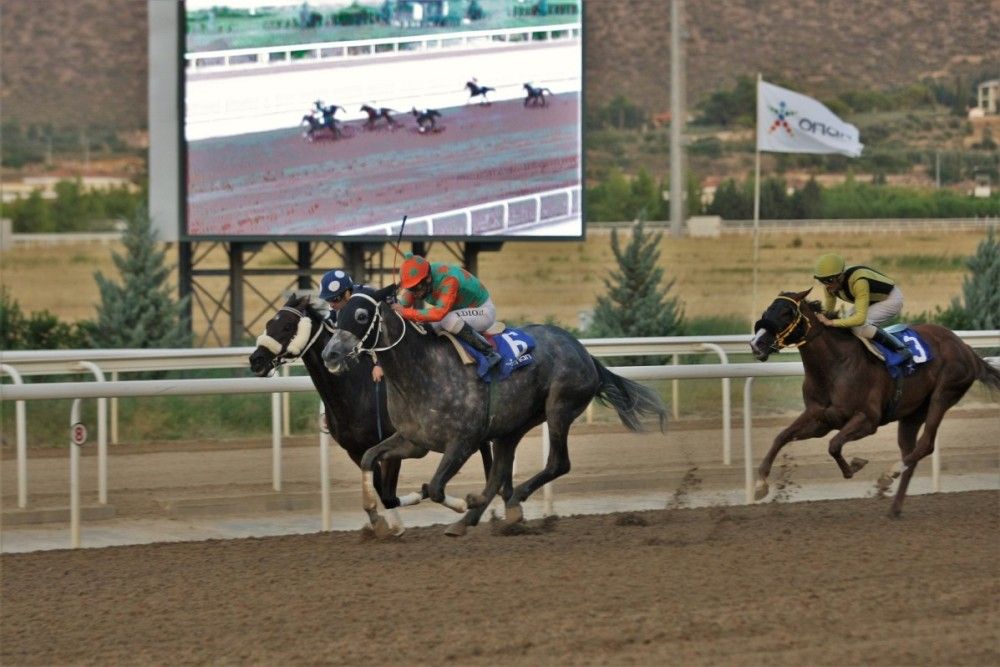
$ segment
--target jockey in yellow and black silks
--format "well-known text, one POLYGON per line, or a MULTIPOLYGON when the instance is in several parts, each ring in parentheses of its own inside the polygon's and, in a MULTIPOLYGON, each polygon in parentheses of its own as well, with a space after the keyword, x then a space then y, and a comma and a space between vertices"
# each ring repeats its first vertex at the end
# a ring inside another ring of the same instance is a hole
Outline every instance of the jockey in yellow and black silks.
POLYGON ((824 312, 833 311, 838 298, 852 304, 852 308, 846 317, 830 320, 822 312, 817 317, 824 325, 851 329, 854 334, 863 338, 871 339, 900 354, 905 364, 912 358, 912 354, 904 343, 879 327, 899 314, 903 307, 903 295, 892 279, 869 267, 857 265, 848 267, 840 255, 829 253, 823 255, 817 260, 814 277, 824 285, 824 312))
POLYGON ((496 322, 496 311, 487 289, 477 278, 460 266, 428 262, 425 258, 407 253, 400 269, 400 288, 398 302, 392 306, 405 319, 416 322, 429 323, 435 330, 443 329, 463 340, 485 355, 490 368, 502 360, 491 344, 478 333, 486 330, 496 322))

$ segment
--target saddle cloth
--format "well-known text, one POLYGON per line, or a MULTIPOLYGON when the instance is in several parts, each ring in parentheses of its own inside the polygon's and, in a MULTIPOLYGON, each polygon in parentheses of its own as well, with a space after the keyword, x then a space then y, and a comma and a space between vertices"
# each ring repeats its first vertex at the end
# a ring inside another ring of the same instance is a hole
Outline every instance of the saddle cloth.
POLYGON ((904 366, 900 354, 874 341, 867 341, 878 350, 891 376, 895 379, 913 374, 918 366, 931 360, 933 356, 930 346, 924 341, 916 331, 906 325, 895 325, 885 329, 903 342, 912 353, 912 362, 904 366))
POLYGON ((486 357, 474 348, 445 331, 439 331, 438 335, 444 336, 451 341, 463 363, 467 365, 476 364, 477 374, 486 382, 506 379, 517 368, 533 363, 534 358, 531 352, 535 346, 535 341, 530 335, 517 329, 494 326, 482 334, 494 347, 501 356, 501 361, 494 373, 488 373, 486 357))

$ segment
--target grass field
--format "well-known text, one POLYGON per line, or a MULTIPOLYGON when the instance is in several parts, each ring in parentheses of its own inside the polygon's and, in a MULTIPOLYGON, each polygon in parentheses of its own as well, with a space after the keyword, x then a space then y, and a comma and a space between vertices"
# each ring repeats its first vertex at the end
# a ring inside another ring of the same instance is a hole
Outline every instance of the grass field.
MULTIPOLYGON (((912 314, 947 306, 953 297, 960 296, 965 270, 964 259, 973 254, 984 235, 978 232, 895 234, 767 234, 761 236, 757 299, 753 309, 752 240, 749 236, 725 235, 718 239, 662 238, 660 263, 666 279, 676 280, 670 294, 681 298, 688 318, 731 316, 750 320, 781 290, 802 290, 814 283, 811 278, 813 261, 821 252, 841 252, 849 263, 868 263, 889 273, 900 285, 906 297, 905 312, 912 314)), ((605 289, 603 281, 616 266, 610 247, 610 231, 596 228, 581 242, 507 242, 500 252, 480 254, 480 276, 491 292, 501 317, 515 321, 542 321, 549 319, 565 326, 579 327, 581 313, 589 311, 605 289)), ((92 275, 98 270, 109 276, 118 276, 110 258, 112 251, 123 252, 117 245, 82 244, 20 248, 0 254, 0 281, 26 311, 49 310, 70 321, 94 317, 99 295, 92 275)), ((292 285, 286 278, 253 278, 254 288, 265 296, 277 295, 292 285)), ((273 248, 266 248, 253 261, 255 266, 280 266, 286 259, 273 248)), ((225 299, 225 278, 201 280, 217 299, 225 299)), ((250 288, 246 292, 248 314, 263 310, 265 301, 250 288)), ((432 260, 455 261, 441 244, 430 247, 432 260)), ((225 253, 218 249, 211 259, 214 266, 226 267, 225 253)), ((196 309, 196 331, 205 330, 205 315, 196 309)), ((626 243, 631 232, 622 229, 620 239, 626 243)), ((169 248, 169 262, 176 262, 175 248, 169 248)))

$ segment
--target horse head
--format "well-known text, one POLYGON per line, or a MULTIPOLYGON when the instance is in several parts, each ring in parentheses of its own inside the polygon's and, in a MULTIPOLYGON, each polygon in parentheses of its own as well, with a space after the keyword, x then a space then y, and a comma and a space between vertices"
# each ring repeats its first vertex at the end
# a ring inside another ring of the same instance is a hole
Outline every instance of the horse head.
POLYGON ((306 295, 301 297, 293 295, 265 325, 265 331, 257 340, 257 347, 249 357, 249 361, 252 372, 259 377, 269 376, 280 366, 302 356, 315 341, 323 329, 321 322, 323 318, 312 306, 310 297, 306 295))
POLYGON ((754 356, 759 361, 766 361, 770 355, 789 345, 798 345, 802 343, 814 320, 813 306, 807 303, 805 309, 801 308, 810 289, 799 293, 783 292, 766 308, 760 319, 754 325, 754 334, 749 343, 754 356))
POLYGON ((395 292, 395 285, 379 290, 362 289, 354 293, 337 313, 337 326, 322 352, 323 361, 330 372, 337 374, 345 372, 351 363, 363 353, 371 354, 382 349, 378 347, 386 315, 393 312, 386 300, 395 292))

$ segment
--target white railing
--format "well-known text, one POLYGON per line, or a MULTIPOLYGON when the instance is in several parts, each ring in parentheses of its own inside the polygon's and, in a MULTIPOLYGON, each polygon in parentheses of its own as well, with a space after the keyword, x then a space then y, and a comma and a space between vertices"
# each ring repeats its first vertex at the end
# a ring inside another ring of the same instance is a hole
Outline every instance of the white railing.
MULTIPOLYGON (((264 381, 252 382, 247 379, 204 379, 104 382, 85 382, 0 385, 0 400, 73 399, 71 426, 79 422, 79 400, 83 398, 99 398, 240 394, 315 391, 309 377, 275 377, 264 381)), ((752 435, 752 380, 758 377, 784 377, 805 375, 801 362, 778 362, 769 364, 752 363, 708 365, 612 367, 612 371, 634 380, 725 379, 746 378, 744 397, 744 441, 743 446, 745 503, 753 503, 754 483, 752 435)), ((71 508, 78 508, 71 512, 71 547, 79 547, 79 453, 77 445, 71 445, 71 508)), ((941 448, 939 444, 934 450, 932 462, 932 489, 939 491, 940 454, 941 448)), ((329 437, 320 437, 320 461, 323 466, 329 462, 329 437)), ((324 530, 329 530, 331 525, 329 503, 324 501, 322 523, 324 530)), ((321 498, 327 499, 330 491, 328 474, 321 476, 321 498)), ((543 428, 543 457, 548 444, 543 428)), ((990 362, 1000 367, 1000 358, 991 358, 990 362)), ((550 488, 545 497, 551 502, 552 493, 550 488)))
MULTIPOLYGON (((759 233, 865 233, 900 234, 933 231, 937 232, 948 231, 954 232, 1000 230, 1000 217, 986 217, 978 218, 868 219, 832 219, 760 220, 758 225, 759 233)), ((750 220, 722 220, 720 233, 724 234, 745 235, 753 233, 754 222, 750 220)), ((589 229, 602 229, 627 228, 634 226, 635 222, 627 221, 586 223, 589 229)), ((646 221, 646 228, 669 227, 670 221, 646 221)))
MULTIPOLYGON (((575 186, 489 202, 432 214, 408 218, 407 231, 412 235, 445 236, 484 236, 516 234, 532 227, 580 220, 580 186, 575 186), (511 208, 518 212, 512 215, 511 208)), ((371 236, 376 235, 397 236, 401 224, 398 220, 369 226, 349 231, 343 236, 360 235, 371 236)))
POLYGON ((185 54, 186 68, 189 75, 196 72, 239 71, 243 69, 333 62, 363 58, 375 58, 443 52, 458 52, 476 49, 523 45, 531 42, 581 38, 581 24, 574 23, 475 31, 455 32, 356 40, 192 52, 185 54))

